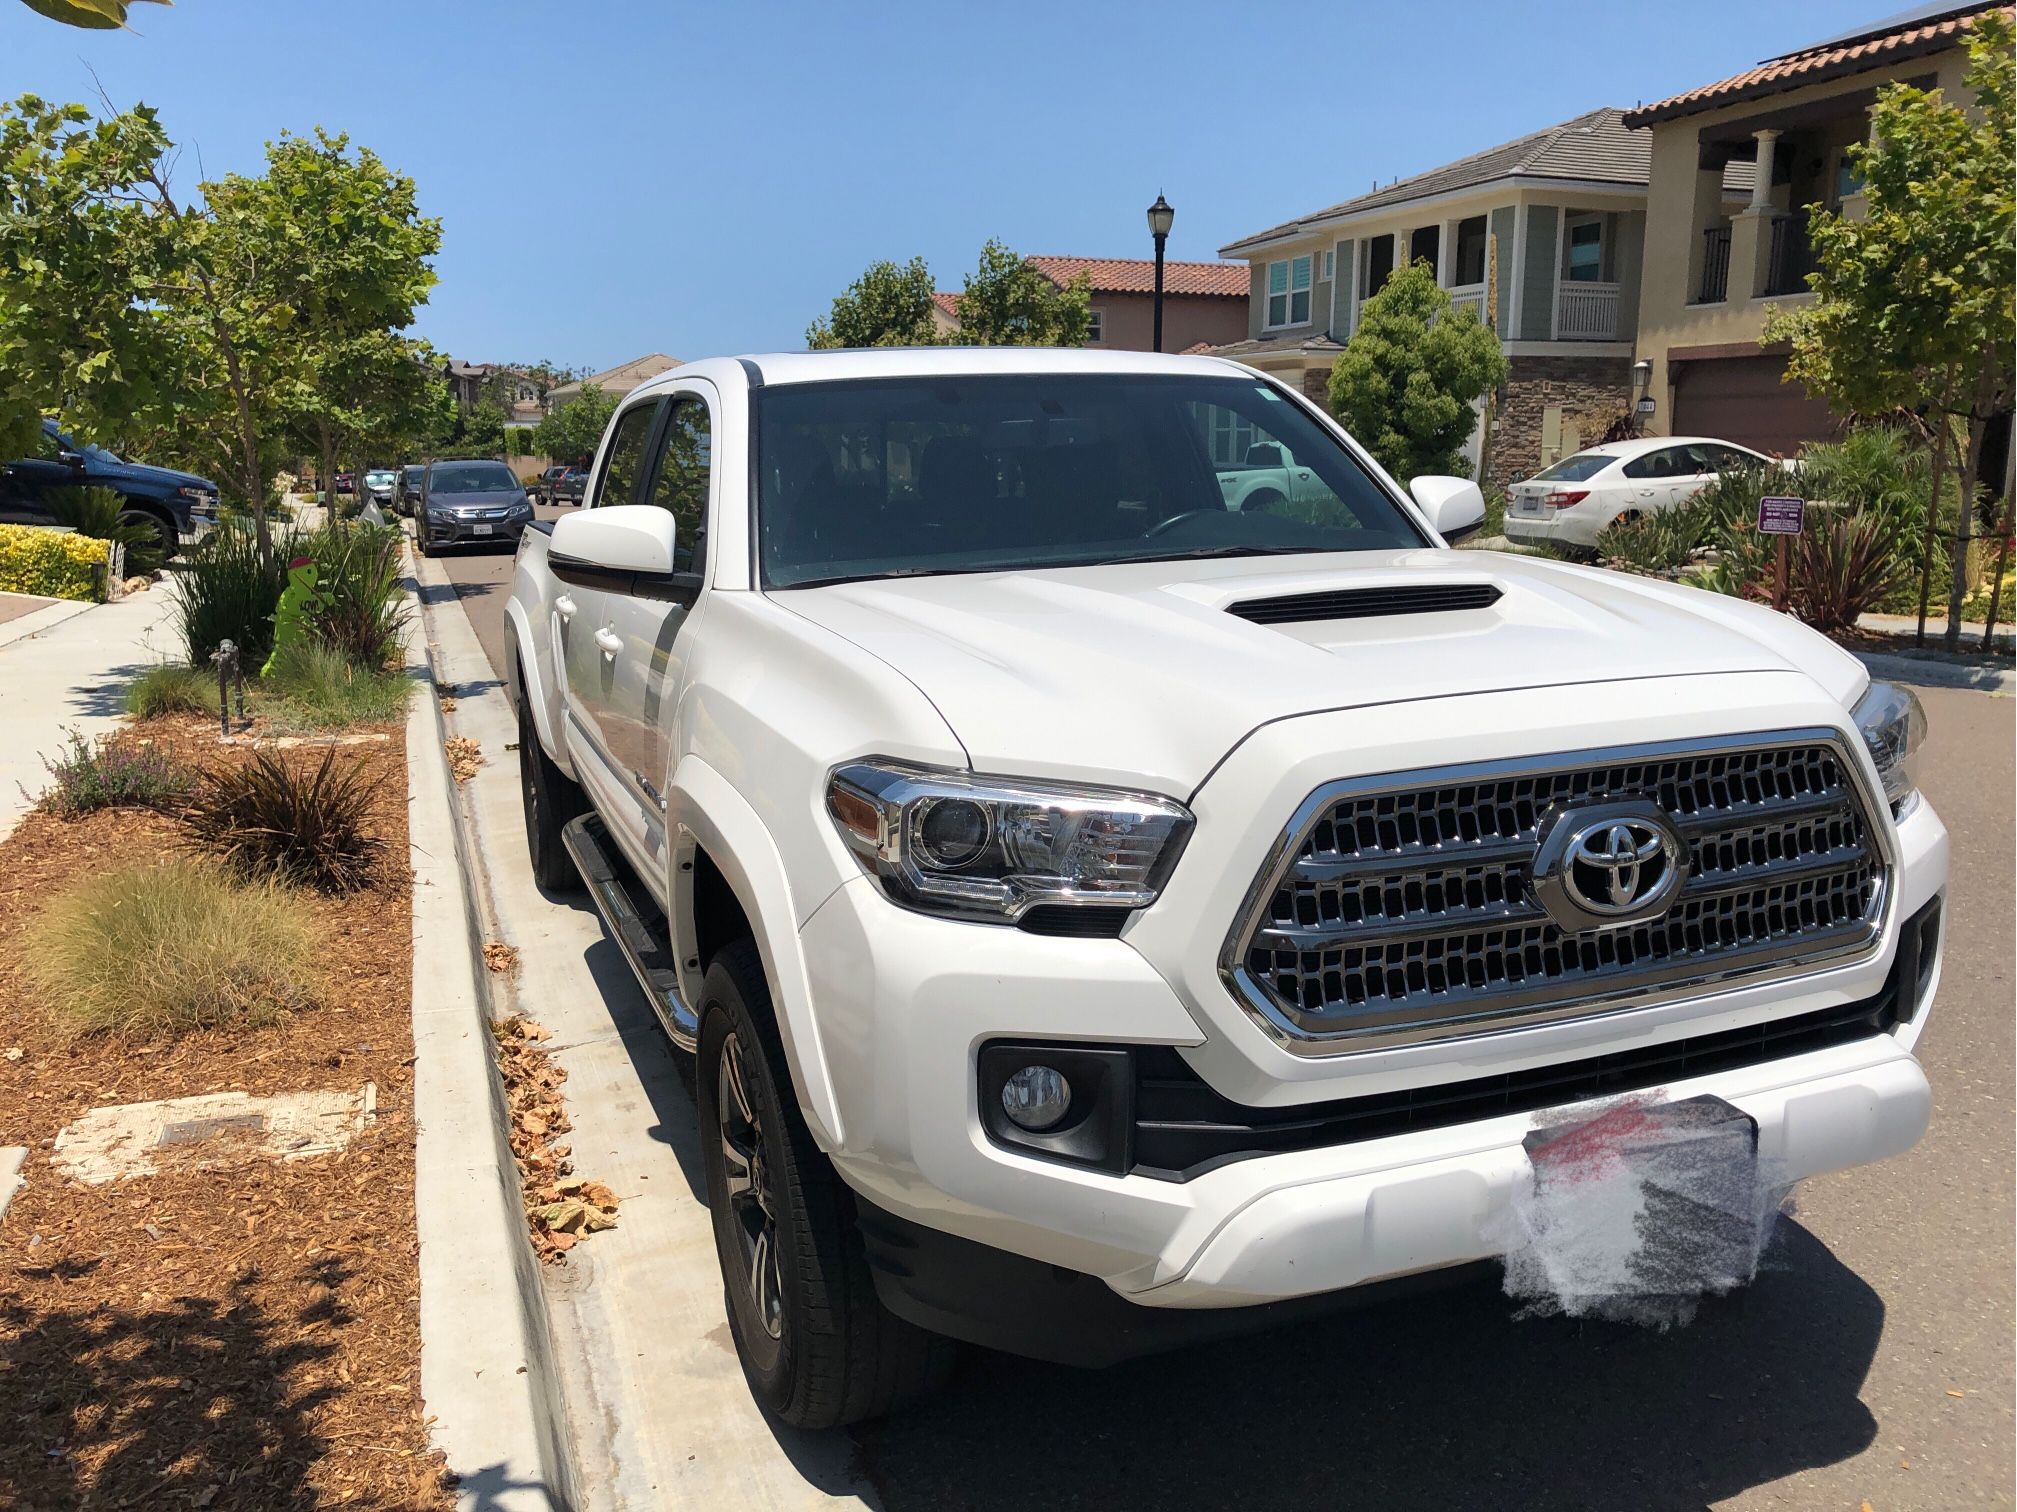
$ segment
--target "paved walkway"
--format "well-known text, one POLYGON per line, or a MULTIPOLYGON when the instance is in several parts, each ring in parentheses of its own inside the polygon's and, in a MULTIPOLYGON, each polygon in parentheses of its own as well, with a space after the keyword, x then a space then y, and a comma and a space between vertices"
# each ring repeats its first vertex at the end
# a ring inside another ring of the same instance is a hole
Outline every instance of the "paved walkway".
POLYGON ((9 834, 47 783, 42 756, 59 751, 69 728, 93 737, 115 726, 123 715, 124 686, 148 666, 168 659, 178 647, 167 615, 172 606, 172 586, 160 582, 146 592, 88 610, 0 647, 0 840, 9 834))
POLYGON ((0 623, 5 623, 47 608, 61 601, 49 598, 10 592, 0 592, 0 623))

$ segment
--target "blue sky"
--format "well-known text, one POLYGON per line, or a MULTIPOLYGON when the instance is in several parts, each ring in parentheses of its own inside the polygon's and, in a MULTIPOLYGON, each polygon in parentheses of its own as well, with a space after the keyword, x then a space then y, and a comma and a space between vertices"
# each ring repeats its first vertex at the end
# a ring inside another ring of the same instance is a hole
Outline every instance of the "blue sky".
POLYGON ((1147 256, 1144 208, 1160 189, 1177 209, 1171 256, 1204 259, 1241 234, 1592 108, 1663 97, 1894 11, 1903 0, 1718 0, 1602 8, 1543 0, 1296 4, 1259 0, 1044 6, 485 0, 180 0, 172 9, 135 4, 136 33, 79 33, 0 0, 0 95, 95 100, 94 69, 113 101, 152 103, 183 150, 177 181, 258 167, 263 143, 285 129, 345 130, 417 180, 424 208, 446 221, 439 284, 417 324, 420 334, 465 360, 544 360, 602 368, 657 349, 683 357, 802 346, 804 328, 869 260, 925 255, 941 287, 955 289, 991 234, 1024 252, 1147 256))

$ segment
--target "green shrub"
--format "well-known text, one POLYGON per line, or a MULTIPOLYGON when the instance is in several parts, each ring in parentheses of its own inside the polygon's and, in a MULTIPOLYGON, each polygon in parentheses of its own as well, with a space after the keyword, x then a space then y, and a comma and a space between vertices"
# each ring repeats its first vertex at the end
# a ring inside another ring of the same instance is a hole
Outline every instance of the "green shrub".
POLYGON ((304 901, 273 884, 252 886, 234 880, 215 865, 183 859, 98 873, 50 904, 27 929, 21 958, 25 975, 58 1020, 74 1032, 176 1033, 199 1028, 262 1024, 319 1004, 318 943, 304 901))
POLYGON ((263 710, 275 730, 283 732, 324 730, 358 724, 391 722, 403 718, 411 684, 403 673, 361 669, 335 649, 309 640, 287 648, 260 685, 267 697, 263 710))
POLYGON ((316 640, 339 651, 357 667, 376 671, 396 656, 408 609, 400 583, 402 533, 397 526, 359 526, 321 530, 301 539, 298 549, 318 564, 316 606, 309 617, 316 640))
POLYGON ((1600 535, 1595 549, 1605 565, 1647 575, 1675 572, 1688 563, 1694 552, 1708 541, 1714 522, 1708 512, 1688 504, 1678 507, 1646 513, 1634 519, 1613 524, 1600 535))
POLYGON ((275 532, 270 560, 260 563, 255 534, 249 524, 227 519, 189 554, 187 569, 180 576, 174 611, 190 665, 209 666, 211 655, 226 638, 238 645, 242 664, 249 672, 260 667, 271 649, 273 615, 286 581, 286 563, 298 552, 292 531, 275 532))
POLYGON ((150 574, 160 568, 165 560, 160 531, 153 523, 121 519, 121 512, 127 508, 124 498, 106 487, 58 488, 47 494, 48 509, 57 524, 67 526, 81 536, 108 542, 116 542, 125 548, 125 568, 128 575, 150 574))
POLYGON ((192 775, 157 747, 139 742, 122 732, 99 737, 94 743, 73 728, 66 736, 67 750, 42 760, 52 782, 38 802, 44 810, 65 818, 74 818, 106 808, 135 807, 169 810, 178 808, 193 784, 192 775))
POLYGON ((368 817, 374 791, 359 760, 340 770, 332 747, 315 768, 293 766, 275 752, 261 750, 245 765, 208 770, 185 815, 193 841, 237 874, 252 880, 278 879, 342 893, 368 885, 385 846, 383 840, 369 831, 368 817))
POLYGON ((1789 607, 1805 624, 1829 634, 1853 628, 1859 616, 1874 609, 1902 581, 1916 582, 1916 571, 1895 518, 1878 510, 1810 509, 1806 530, 1792 539, 1789 566, 1789 607))
POLYGON ((126 688, 125 706, 128 713, 142 720, 171 714, 195 714, 214 713, 217 706, 217 679, 213 670, 163 662, 147 669, 126 688))
POLYGON ((107 591, 108 554, 104 541, 33 526, 0 524, 0 591, 88 602, 104 599, 107 591))

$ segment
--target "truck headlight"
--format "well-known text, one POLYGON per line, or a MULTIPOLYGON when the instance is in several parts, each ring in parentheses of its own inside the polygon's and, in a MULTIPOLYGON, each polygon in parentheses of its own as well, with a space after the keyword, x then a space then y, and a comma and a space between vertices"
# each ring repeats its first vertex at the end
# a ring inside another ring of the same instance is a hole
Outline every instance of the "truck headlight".
POLYGON ((1151 795, 928 770, 893 763, 865 762, 838 767, 829 778, 828 809, 849 847, 896 901, 925 912, 1009 924, 1039 905, 1144 907, 1156 899, 1194 823, 1188 810, 1172 800, 1151 795))
POLYGON ((1918 759, 1928 728, 1921 702, 1909 688, 1886 682, 1873 682, 1856 704, 1853 715, 1858 730, 1869 747, 1894 814, 1902 812, 1906 802, 1917 789, 1918 759))

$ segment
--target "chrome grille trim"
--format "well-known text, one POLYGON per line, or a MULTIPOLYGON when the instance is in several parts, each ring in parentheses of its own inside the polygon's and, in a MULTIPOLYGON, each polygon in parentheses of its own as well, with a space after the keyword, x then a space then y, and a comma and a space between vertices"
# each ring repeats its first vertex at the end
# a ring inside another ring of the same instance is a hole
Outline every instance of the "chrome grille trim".
POLYGON ((1815 973, 1872 957, 1880 950, 1891 902, 1892 834, 1852 736, 1823 727, 1579 751, 1352 778, 1323 785, 1301 804, 1246 895, 1221 954, 1221 975, 1238 1003, 1284 1048, 1303 1056, 1337 1055, 1431 1040, 1467 1038, 1815 973), (1666 805, 1694 860, 1694 872, 1666 916, 1613 930, 1567 935, 1539 908, 1526 886, 1539 823, 1558 802, 1645 794, 1666 805), (1295 953, 1294 968, 1269 968, 1273 951, 1295 953), (1380 990, 1345 991, 1348 969, 1362 989, 1376 978, 1380 990))

